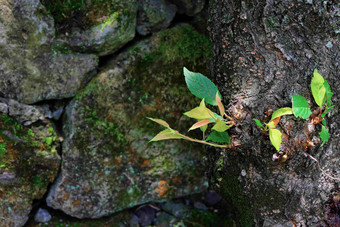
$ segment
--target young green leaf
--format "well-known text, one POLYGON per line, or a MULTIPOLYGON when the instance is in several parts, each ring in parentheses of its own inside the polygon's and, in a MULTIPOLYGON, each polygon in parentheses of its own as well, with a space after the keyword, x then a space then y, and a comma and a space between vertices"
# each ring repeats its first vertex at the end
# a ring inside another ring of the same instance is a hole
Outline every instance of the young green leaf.
POLYGON ((221 96, 216 86, 212 81, 202 74, 189 71, 188 69, 184 67, 183 72, 184 70, 185 79, 187 86, 191 93, 197 97, 203 99, 203 97, 206 101, 206 102, 212 105, 217 105, 215 98, 216 93, 218 93, 220 97, 222 97, 221 96))
POLYGON ((327 105, 330 106, 331 106, 331 99, 333 95, 333 91, 332 93, 331 90, 330 86, 327 81, 328 80, 325 80, 323 86, 324 84, 324 86, 326 90, 326 97, 327 105))
POLYGON ((146 118, 155 122, 168 128, 170 128, 169 124, 163 120, 159 119, 151 118, 148 117, 146 118))
POLYGON ((202 120, 198 122, 193 125, 188 131, 190 131, 201 127, 206 126, 210 123, 212 122, 209 120, 202 120))
POLYGON ((178 133, 179 132, 171 129, 166 129, 164 130, 159 133, 151 140, 150 141, 150 142, 163 140, 174 139, 182 139, 183 137, 178 133))
POLYGON ((324 118, 331 110, 332 109, 333 109, 335 105, 333 105, 329 107, 325 110, 325 112, 321 114, 321 117, 324 118))
POLYGON ((284 115, 288 115, 293 114, 292 108, 288 107, 284 107, 286 108, 281 108, 275 111, 272 115, 271 121, 272 120, 276 118, 284 115))
POLYGON ((206 140, 207 141, 212 141, 218 143, 225 143, 230 144, 231 140, 231 139, 228 133, 226 132, 222 132, 214 131, 211 133, 210 134, 206 140))
POLYGON ((189 111, 184 113, 184 115, 188 116, 188 117, 200 120, 205 119, 211 119, 209 118, 215 119, 214 114, 210 109, 206 108, 204 101, 204 99, 202 99, 202 100, 199 107, 197 107, 189 111))
POLYGON ((217 104, 220 112, 220 114, 222 117, 225 113, 225 109, 221 101, 221 97, 220 97, 218 92, 217 91, 215 98, 217 104))
POLYGON ((219 132, 223 132, 232 127, 232 125, 227 125, 225 121, 217 121, 217 123, 213 126, 212 130, 218 131, 219 132))
POLYGON ((273 122, 275 121, 270 121, 267 125, 269 129, 275 129, 276 127, 275 123, 273 122))
POLYGON ((311 110, 309 109, 309 105, 306 99, 303 97, 299 95, 293 95, 292 98, 292 109, 295 116, 296 117, 300 117, 304 119, 305 119, 309 118, 311 114, 311 110))
POLYGON ((326 120, 324 119, 323 118, 322 123, 325 127, 327 124, 326 120))
POLYGON ((329 140, 330 136, 328 129, 324 126, 322 126, 322 130, 319 134, 323 142, 321 145, 322 146, 329 140))
POLYGON ((262 127, 264 127, 262 123, 260 122, 261 121, 255 118, 253 118, 253 119, 258 127, 264 128, 262 127))
POLYGON ((207 130, 208 126, 209 125, 203 125, 205 126, 201 126, 200 129, 203 133, 207 130))
POLYGON ((272 144, 274 146, 278 152, 280 151, 280 147, 282 140, 282 133, 277 129, 271 129, 270 127, 269 132, 269 137, 272 144))
POLYGON ((317 105, 321 107, 325 102, 326 89, 324 85, 324 78, 318 73, 316 69, 315 68, 313 75, 313 77, 311 81, 311 86, 312 94, 317 105))

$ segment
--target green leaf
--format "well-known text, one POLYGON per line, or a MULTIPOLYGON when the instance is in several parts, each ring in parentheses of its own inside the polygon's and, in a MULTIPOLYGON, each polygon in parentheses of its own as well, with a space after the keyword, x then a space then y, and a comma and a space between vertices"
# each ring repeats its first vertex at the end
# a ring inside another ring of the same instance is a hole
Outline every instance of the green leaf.
POLYGON ((322 123, 325 127, 327 124, 326 120, 324 119, 323 118, 322 123))
POLYGON ((207 130, 208 126, 209 125, 205 125, 201 127, 200 128, 200 129, 203 133, 207 130))
POLYGON ((205 119, 211 119, 209 118, 215 119, 214 114, 210 109, 206 108, 206 107, 204 103, 204 99, 202 99, 202 100, 199 107, 197 107, 189 111, 184 113, 184 115, 188 116, 188 117, 200 120, 205 119))
POLYGON ((218 131, 219 132, 223 132, 232 127, 232 125, 227 125, 225 121, 217 121, 217 123, 213 126, 212 130, 218 131))
POLYGON ((276 118, 284 115, 288 115, 293 114, 292 108, 288 107, 284 107, 286 108, 281 108, 275 111, 272 115, 271 121, 272 120, 276 118))
POLYGON ((329 140, 330 136, 328 129, 324 126, 322 126, 322 130, 319 134, 323 142, 321 145, 322 146, 329 140))
POLYGON ((211 133, 210 134, 206 140, 207 141, 212 141, 218 143, 225 143, 230 144, 231 140, 231 139, 228 133, 226 132, 222 132, 214 131, 211 133))
POLYGON ((333 95, 333 91, 332 93, 331 90, 330 86, 327 81, 328 80, 325 80, 323 86, 324 84, 324 86, 326 90, 326 97, 327 105, 330 106, 331 106, 331 99, 333 95))
POLYGON ((292 98, 292 106, 293 112, 295 116, 296 117, 300 117, 304 119, 305 119, 309 118, 311 114, 311 109, 310 111, 309 106, 307 100, 303 97, 299 95, 293 95, 292 98))
POLYGON ((268 129, 275 129, 276 127, 275 123, 272 121, 271 121, 266 125, 270 128, 268 129))
POLYGON ((159 133, 151 140, 150 141, 150 142, 163 140, 174 139, 180 139, 184 138, 178 133, 179 132, 171 129, 166 129, 164 130, 159 133))
POLYGON ((313 75, 313 77, 311 81, 311 88, 314 99, 318 106, 323 107, 321 106, 325 103, 325 99, 326 89, 324 85, 324 78, 318 73, 316 69, 315 68, 313 75))
POLYGON ((259 120, 255 118, 253 118, 253 119, 258 127, 264 128, 262 127, 264 127, 260 120, 259 120))
POLYGON ((190 131, 201 127, 206 126, 210 123, 212 122, 209 120, 203 120, 201 121, 200 121, 194 124, 188 131, 190 131))
POLYGON ((325 112, 321 114, 321 117, 324 118, 331 110, 332 109, 333 109, 335 105, 333 105, 329 107, 325 110, 325 112))
POLYGON ((203 99, 203 97, 206 101, 206 102, 212 105, 217 105, 215 98, 216 93, 218 93, 220 97, 222 97, 221 96, 216 86, 212 81, 202 74, 189 71, 188 69, 184 67, 183 72, 184 70, 185 79, 187 86, 191 93, 197 97, 203 99))
POLYGON ((155 122, 168 128, 170 128, 169 124, 163 120, 159 119, 157 119, 148 117, 146 118, 155 122))
POLYGON ((269 137, 272 144, 274 146, 278 152, 280 151, 280 147, 282 140, 282 133, 277 129, 271 129, 270 127, 269 132, 269 137))

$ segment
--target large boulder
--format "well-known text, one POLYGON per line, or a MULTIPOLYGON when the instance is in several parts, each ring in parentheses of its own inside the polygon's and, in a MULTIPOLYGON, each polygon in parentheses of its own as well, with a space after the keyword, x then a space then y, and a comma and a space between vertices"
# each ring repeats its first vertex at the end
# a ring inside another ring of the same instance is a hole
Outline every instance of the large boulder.
POLYGON ((230 100, 230 113, 235 117, 236 125, 233 135, 238 138, 241 146, 234 150, 228 150, 216 155, 211 154, 211 169, 216 181, 214 188, 232 204, 240 226, 339 226, 339 210, 340 154, 339 143, 340 127, 339 102, 340 98, 339 63, 339 23, 339 8, 335 1, 301 1, 297 0, 277 1, 257 1, 256 5, 252 1, 230 0, 215 0, 210 3, 210 17, 211 39, 214 46, 214 55, 211 66, 225 100, 230 100), (297 119, 293 116, 283 116, 277 128, 282 132, 283 142, 279 153, 270 143, 269 136, 259 130, 252 118, 257 118, 268 122, 272 112, 282 107, 291 107, 291 97, 295 94, 303 95, 307 99, 312 110, 317 114, 318 109, 310 90, 311 79, 315 68, 327 79, 334 94, 332 101, 336 106, 326 117, 331 139, 322 147, 318 134, 321 130, 321 124, 313 125, 310 120, 297 119), (289 157, 285 163, 284 154, 289 157))
POLYGON ((165 0, 139 0, 138 4, 138 8, 137 25, 136 29, 139 34, 144 35, 155 32, 168 27, 175 16, 177 9, 176 5, 170 3, 165 0))
POLYGON ((47 190, 49 183, 53 182, 57 175, 60 163, 60 158, 57 153, 58 139, 54 130, 50 123, 32 126, 28 129, 5 114, 0 114, 0 218, 0 226, 12 227, 17 226, 23 226, 27 220, 32 207, 33 200, 37 199, 41 199, 47 190))
POLYGON ((136 44, 111 61, 67 107, 64 125, 65 140, 63 144, 63 161, 60 175, 51 189, 47 198, 47 205, 59 209, 70 215, 80 218, 98 218, 126 208, 151 201, 157 201, 199 192, 207 188, 207 180, 204 175, 202 147, 178 140, 165 142, 149 143, 147 142, 163 128, 158 125, 146 119, 146 117, 163 118, 169 122, 171 126, 182 131, 188 129, 192 123, 181 114, 198 104, 199 100, 193 98, 186 87, 182 71, 184 66, 196 71, 206 73, 206 61, 210 51, 210 44, 208 39, 196 31, 190 25, 182 25, 156 34, 151 37, 136 44))
POLYGON ((73 54, 63 54, 57 51, 53 44, 54 38, 54 25, 53 18, 47 14, 45 8, 40 4, 39 0, 20 0, 16 1, 10 0, 0 0, 0 63, 0 96, 12 98, 25 103, 32 103, 47 99, 58 99, 72 97, 84 83, 88 81, 90 76, 89 72, 97 67, 97 57, 93 55, 73 54))
POLYGON ((78 52, 91 53, 101 56, 112 54, 128 42, 133 39, 135 35, 136 25, 137 9, 138 7, 137 0, 123 0, 101 1, 95 0, 78 2, 78 0, 73 0, 65 3, 63 0, 57 0, 53 1, 45 0, 43 4, 47 7, 58 23, 57 22, 58 36, 58 44, 78 52), (73 24, 75 20, 77 24, 73 24))

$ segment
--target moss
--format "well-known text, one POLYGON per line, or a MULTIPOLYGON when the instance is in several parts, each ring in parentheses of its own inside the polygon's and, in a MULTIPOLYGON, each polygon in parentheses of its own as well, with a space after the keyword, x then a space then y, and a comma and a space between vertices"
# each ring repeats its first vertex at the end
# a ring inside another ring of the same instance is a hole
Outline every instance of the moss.
POLYGON ((32 177, 32 181, 34 185, 35 186, 39 188, 44 188, 48 185, 48 181, 47 179, 43 177, 38 174, 37 174, 32 177))
POLYGON ((239 184, 236 176, 228 176, 223 179, 220 189, 221 190, 219 194, 224 195, 227 199, 231 200, 232 205, 237 209, 236 214, 238 222, 241 227, 253 227, 254 225, 253 219, 253 215, 249 202, 246 198, 242 193, 242 189, 239 184))
POLYGON ((90 108, 91 107, 87 106, 83 109, 82 113, 85 117, 84 121, 89 123, 94 129, 99 128, 103 129, 99 132, 105 136, 110 134, 111 138, 115 138, 118 143, 124 145, 128 144, 127 143, 124 134, 120 131, 118 126, 111 122, 106 121, 101 118, 98 110, 94 107, 90 108))
POLYGON ((179 59, 185 60, 189 64, 196 65, 197 62, 203 59, 207 59, 211 54, 211 44, 208 38, 202 34, 201 34, 192 27, 188 25, 179 26, 172 29, 168 29, 160 32, 157 40, 160 46, 158 51, 154 53, 151 53, 143 57, 141 63, 143 67, 147 67, 154 62, 154 60, 159 58, 163 58, 164 62, 169 63, 173 62, 179 59))
MULTIPOLYGON (((97 0, 93 0, 89 1, 85 0, 41 0, 42 4, 47 8, 47 12, 53 16, 55 20, 57 28, 70 29, 72 26, 70 21, 78 23, 79 27, 86 28, 92 27, 97 25, 108 19, 112 14, 117 13, 117 9, 122 6, 117 1, 97 0)), ((122 13, 125 13, 124 9, 122 13)))

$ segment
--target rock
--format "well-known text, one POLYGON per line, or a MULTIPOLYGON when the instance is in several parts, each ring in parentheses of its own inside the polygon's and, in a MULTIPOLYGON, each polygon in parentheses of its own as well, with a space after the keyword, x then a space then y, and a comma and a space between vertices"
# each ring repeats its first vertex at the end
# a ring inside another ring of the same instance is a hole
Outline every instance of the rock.
POLYGON ((139 207, 135 213, 138 218, 138 221, 141 226, 150 226, 153 222, 156 216, 156 212, 157 210, 150 206, 149 206, 145 205, 147 206, 142 206, 140 209, 139 207))
POLYGON ((78 18, 78 20, 83 20, 85 24, 83 27, 73 27, 69 33, 61 34, 59 35, 58 44, 70 48, 76 52, 93 53, 100 56, 108 55, 113 53, 123 46, 128 42, 134 38, 135 34, 137 11, 138 5, 136 0, 114 0, 107 2, 104 1, 98 2, 91 0, 88 7, 85 6, 78 10, 85 16, 82 18, 78 18))
POLYGON ((0 218, 0 226, 23 226, 27 220, 31 209, 33 200, 37 199, 41 199, 46 192, 49 183, 53 182, 58 172, 60 162, 60 158, 56 151, 57 142, 55 133, 50 124, 42 125, 29 128, 24 127, 19 123, 14 120, 7 115, 1 113, 0 118, 0 218))
POLYGON ((205 4, 205 0, 171 0, 171 2, 178 6, 178 13, 185 14, 189 16, 193 16, 198 13, 203 9, 205 4))
POLYGON ((217 194, 214 190, 210 190, 206 193, 204 201, 207 205, 212 206, 219 202, 222 198, 222 197, 217 194))
POLYGON ((49 212, 47 210, 40 208, 39 208, 34 218, 35 222, 44 223, 49 222, 51 220, 51 216, 49 212))
POLYGON ((52 114, 48 107, 49 106, 40 106, 28 105, 20 103, 14 100, 10 99, 8 103, 9 115, 13 118, 26 126, 27 126, 39 120, 44 120, 48 118, 50 119, 52 118, 52 114))
POLYGON ((196 209, 203 210, 207 210, 207 207, 205 206, 206 205, 201 202, 197 201, 194 202, 194 206, 196 209))
POLYGON ((188 219, 190 215, 190 207, 182 203, 170 201, 163 203, 162 205, 162 209, 168 213, 169 213, 176 217, 177 218, 184 219, 188 219))
POLYGON ((153 223, 157 226, 173 226, 179 222, 179 219, 171 215, 166 212, 159 212, 158 214, 157 212, 157 217, 155 223, 153 223))
POLYGON ((170 3, 165 0, 139 0, 138 5, 137 27, 136 28, 137 32, 142 35, 146 35, 160 30, 168 27, 175 16, 177 9, 176 5, 170 3))
POLYGON ((63 161, 61 173, 58 179, 52 187, 47 198, 47 204, 55 209, 59 209, 68 214, 80 218, 96 218, 110 214, 126 208, 152 201, 157 201, 192 194, 206 189, 207 183, 203 173, 204 169, 202 165, 202 146, 189 143, 179 140, 162 142, 148 143, 162 128, 150 121, 146 117, 161 117, 168 121, 172 127, 185 132, 194 123, 181 114, 199 104, 199 100, 195 100, 186 87, 182 71, 184 66, 206 74, 205 62, 210 51, 208 38, 198 33, 190 25, 183 25, 178 27, 160 32, 145 40, 138 43, 122 53, 107 64, 82 92, 78 94, 66 108, 64 127, 65 139, 63 145, 63 161))
POLYGON ((1 103, 0 101, 0 112, 3 113, 7 114, 8 112, 8 105, 5 103, 1 103))
POLYGON ((0 0, 0 28, 1 32, 0 39, 0 70, 1 74, 0 79, 0 96, 14 99, 20 102, 28 104, 47 99, 59 99, 73 96, 78 90, 89 78, 89 72, 96 68, 97 64, 97 57, 93 55, 75 54, 63 54, 55 50, 53 44, 55 36, 53 18, 46 14, 45 8, 40 4, 39 0, 20 0, 13 2, 6 0, 0 0))

